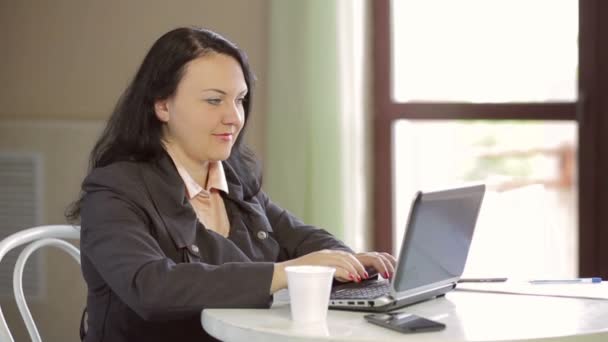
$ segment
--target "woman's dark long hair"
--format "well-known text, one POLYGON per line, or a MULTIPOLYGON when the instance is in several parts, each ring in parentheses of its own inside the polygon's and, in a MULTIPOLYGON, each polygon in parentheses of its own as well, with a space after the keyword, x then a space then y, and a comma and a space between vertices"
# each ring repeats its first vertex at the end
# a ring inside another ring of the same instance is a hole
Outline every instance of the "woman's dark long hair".
MULTIPOLYGON (((92 150, 89 161, 89 171, 120 161, 128 160, 150 162, 157 160, 165 153, 161 142, 162 132, 161 128, 163 123, 157 118, 154 109, 154 103, 158 100, 166 99, 174 94, 183 75, 187 63, 208 53, 219 53, 233 57, 241 66, 246 84, 249 90, 243 102, 245 121, 242 131, 237 139, 227 162, 234 168, 243 183, 245 197, 251 197, 259 192, 261 185, 261 168, 252 151, 245 146, 243 139, 251 108, 254 77, 248 63, 247 56, 234 44, 218 34, 209 30, 197 28, 177 28, 165 34, 156 41, 148 52, 134 78, 119 99, 103 132, 92 150)), ((83 193, 67 210, 66 217, 71 222, 78 221, 83 193)))

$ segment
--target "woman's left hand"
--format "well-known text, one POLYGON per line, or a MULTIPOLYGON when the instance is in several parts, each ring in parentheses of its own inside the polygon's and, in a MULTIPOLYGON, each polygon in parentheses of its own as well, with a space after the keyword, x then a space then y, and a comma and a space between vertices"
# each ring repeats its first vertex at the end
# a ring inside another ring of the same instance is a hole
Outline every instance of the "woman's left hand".
POLYGON ((380 252, 364 252, 354 254, 355 258, 365 267, 372 267, 376 269, 378 273, 387 279, 392 277, 395 271, 396 259, 395 257, 388 253, 380 252))

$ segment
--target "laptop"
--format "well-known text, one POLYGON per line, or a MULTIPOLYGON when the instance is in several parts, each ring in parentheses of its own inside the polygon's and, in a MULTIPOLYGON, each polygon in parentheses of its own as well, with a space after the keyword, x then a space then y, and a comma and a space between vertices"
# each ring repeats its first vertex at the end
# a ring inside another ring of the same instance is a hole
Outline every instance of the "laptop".
POLYGON ((351 283, 341 284, 332 288, 329 307, 335 309, 378 312, 385 312, 444 295, 455 287, 463 272, 485 190, 485 185, 474 185, 429 192, 417 192, 412 202, 399 256, 392 280, 379 279, 367 280, 360 283, 351 283))

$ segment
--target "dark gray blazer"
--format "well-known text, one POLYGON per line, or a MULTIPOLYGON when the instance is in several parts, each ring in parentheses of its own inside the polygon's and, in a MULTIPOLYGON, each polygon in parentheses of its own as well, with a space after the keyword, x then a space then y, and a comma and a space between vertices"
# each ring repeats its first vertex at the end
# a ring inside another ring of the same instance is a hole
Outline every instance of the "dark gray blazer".
POLYGON ((185 187, 170 158, 165 155, 155 163, 119 162, 92 171, 83 183, 84 195, 81 212, 81 258, 83 275, 88 286, 88 331, 85 341, 106 341, 110 342, 135 341, 203 341, 211 339, 202 329, 200 321, 201 310, 205 308, 267 308, 271 303, 270 288, 274 262, 290 259, 321 249, 334 249, 351 250, 326 231, 304 224, 290 213, 271 202, 263 191, 247 201, 243 197, 243 188, 238 176, 230 165, 223 162, 230 194, 222 194, 230 223, 230 232, 227 238, 204 228, 198 220, 186 196, 185 187))

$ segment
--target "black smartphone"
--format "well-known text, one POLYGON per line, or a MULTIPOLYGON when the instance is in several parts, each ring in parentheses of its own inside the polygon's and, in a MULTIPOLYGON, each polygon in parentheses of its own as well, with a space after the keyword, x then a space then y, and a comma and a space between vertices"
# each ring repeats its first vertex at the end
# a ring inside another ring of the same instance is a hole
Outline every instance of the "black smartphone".
POLYGON ((369 322, 375 324, 394 330, 404 333, 409 333, 426 332, 437 331, 445 329, 445 324, 404 312, 399 312, 395 313, 391 313, 369 314, 363 317, 369 322))

